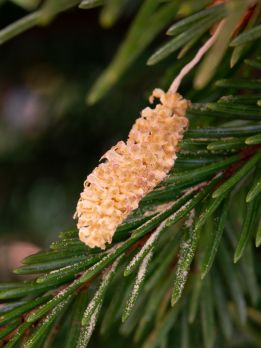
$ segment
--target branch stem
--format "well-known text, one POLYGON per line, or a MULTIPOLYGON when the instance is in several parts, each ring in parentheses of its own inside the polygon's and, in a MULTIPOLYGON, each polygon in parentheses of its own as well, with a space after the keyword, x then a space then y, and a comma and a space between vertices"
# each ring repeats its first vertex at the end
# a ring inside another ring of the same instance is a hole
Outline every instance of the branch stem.
POLYGON ((212 46, 215 42, 217 38, 224 23, 224 20, 219 23, 219 24, 217 28, 214 33, 198 51, 193 59, 187 64, 183 67, 179 74, 174 80, 171 85, 169 89, 169 92, 176 93, 183 79, 200 61, 203 56, 212 46))

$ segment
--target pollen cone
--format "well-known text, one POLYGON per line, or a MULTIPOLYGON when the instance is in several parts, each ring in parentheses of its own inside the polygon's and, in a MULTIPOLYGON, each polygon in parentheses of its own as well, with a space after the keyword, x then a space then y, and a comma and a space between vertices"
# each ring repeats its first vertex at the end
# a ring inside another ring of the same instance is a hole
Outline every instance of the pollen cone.
POLYGON ((80 240, 90 247, 97 247, 104 249, 106 244, 111 242, 117 226, 123 222, 130 212, 137 208, 141 199, 163 180, 174 164, 181 139, 188 125, 188 120, 186 116, 186 111, 190 103, 177 93, 166 93, 159 89, 155 89, 150 99, 152 103, 156 97, 161 101, 153 109, 148 107, 143 110, 130 131, 127 142, 120 141, 101 157, 106 160, 93 170, 84 183, 84 188, 77 205, 75 216, 78 220, 77 224, 80 240))

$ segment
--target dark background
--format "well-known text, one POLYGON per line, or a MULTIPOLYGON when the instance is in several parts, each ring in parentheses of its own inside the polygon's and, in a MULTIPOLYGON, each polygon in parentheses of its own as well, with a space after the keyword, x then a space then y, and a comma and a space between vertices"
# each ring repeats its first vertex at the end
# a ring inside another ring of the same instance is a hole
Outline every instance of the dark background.
MULTIPOLYGON (((84 11, 76 8, 60 15, 47 27, 32 29, 8 42, 0 47, 0 209, 0 262, 2 278, 10 275, 5 268, 12 268, 13 264, 9 254, 10 248, 18 241, 30 241, 41 247, 47 247, 50 242, 56 239, 58 232, 76 225, 72 217, 87 173, 94 167, 105 150, 120 139, 126 138, 129 128, 141 109, 145 106, 145 100, 158 73, 158 68, 144 68, 147 56, 141 57, 106 98, 94 106, 87 106, 85 101, 88 90, 97 77, 110 62, 125 34, 133 13, 126 13, 113 28, 105 30, 99 24, 99 10, 84 11)), ((6 4, 1 6, 0 17, 1 28, 27 14, 15 5, 6 4)))

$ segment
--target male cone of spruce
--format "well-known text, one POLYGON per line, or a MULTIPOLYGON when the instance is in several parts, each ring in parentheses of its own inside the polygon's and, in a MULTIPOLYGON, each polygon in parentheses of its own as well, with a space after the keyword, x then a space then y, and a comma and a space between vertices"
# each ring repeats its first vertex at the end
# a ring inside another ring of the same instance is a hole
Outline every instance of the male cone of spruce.
POLYGON ((188 125, 188 120, 186 116, 186 111, 191 102, 184 99, 177 93, 168 92, 166 93, 159 89, 155 89, 150 99, 151 103, 155 98, 159 98, 161 103, 157 104, 154 110, 148 107, 143 110, 130 131, 127 142, 120 141, 102 156, 105 162, 100 164, 87 178, 84 184, 84 188, 77 205, 75 216, 78 220, 78 226, 80 240, 90 247, 97 247, 104 249, 106 243, 110 243, 117 227, 128 215, 132 211, 137 208, 141 199, 163 180, 174 164, 180 141, 188 125))

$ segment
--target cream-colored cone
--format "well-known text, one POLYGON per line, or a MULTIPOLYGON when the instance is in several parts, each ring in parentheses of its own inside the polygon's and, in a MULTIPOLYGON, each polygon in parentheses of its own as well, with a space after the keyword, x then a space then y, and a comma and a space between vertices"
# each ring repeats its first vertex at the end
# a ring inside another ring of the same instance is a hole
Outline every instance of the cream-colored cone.
POLYGON ((107 161, 95 168, 84 183, 84 190, 81 194, 77 206, 75 216, 78 220, 78 226, 80 240, 90 247, 97 247, 104 249, 106 243, 110 243, 117 227, 128 215, 132 211, 137 208, 141 199, 163 180, 174 164, 180 141, 188 125, 188 120, 186 116, 186 111, 191 102, 184 99, 177 93, 168 92, 166 93, 159 89, 155 89, 150 99, 151 103, 155 98, 159 98, 161 103, 156 105, 155 109, 145 108, 131 129, 127 143, 120 141, 101 157, 107 161))

